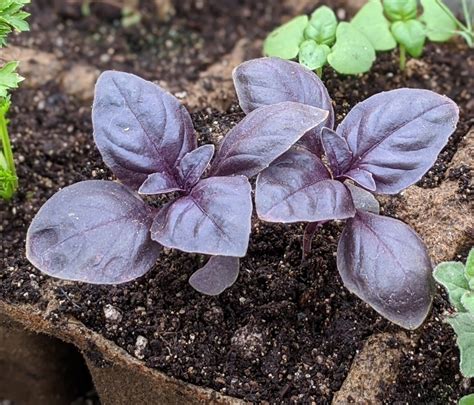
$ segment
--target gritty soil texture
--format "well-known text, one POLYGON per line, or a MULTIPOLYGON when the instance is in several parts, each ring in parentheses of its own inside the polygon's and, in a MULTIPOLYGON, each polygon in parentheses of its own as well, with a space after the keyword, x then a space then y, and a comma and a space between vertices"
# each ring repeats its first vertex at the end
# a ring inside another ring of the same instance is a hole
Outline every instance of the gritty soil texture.
MULTIPOLYGON (((342 224, 327 224, 315 238, 311 253, 305 262, 301 261, 301 225, 273 225, 255 222, 247 257, 242 260, 240 277, 233 287, 216 298, 202 296, 189 286, 187 279, 204 262, 201 256, 166 250, 155 267, 139 280, 118 286, 98 286, 52 281, 31 266, 25 258, 24 244, 27 227, 42 204, 60 188, 85 179, 113 179, 93 144, 89 109, 60 91, 57 83, 52 82, 38 89, 20 89, 14 93, 11 117, 11 133, 22 187, 12 202, 0 204, 2 243, 1 248, 0 299, 15 303, 30 303, 45 309, 47 304, 46 291, 52 292, 61 305, 48 316, 60 325, 69 314, 134 355, 141 357, 146 364, 179 379, 252 401, 266 400, 272 403, 329 403, 347 375, 352 359, 370 335, 379 332, 394 332, 399 329, 385 320, 344 288, 336 268, 335 253, 342 224), (136 351, 137 336, 145 337, 147 343, 144 351, 136 351), (107 320, 103 311, 111 306, 116 316, 107 320)), ((143 26, 125 30, 115 23, 84 19, 65 19, 33 4, 33 32, 14 39, 17 44, 65 54, 70 62, 86 61, 102 69, 113 67, 167 82, 174 91, 182 90, 207 66, 229 51, 238 38, 262 38, 284 11, 277 3, 227 0, 217 2, 178 2, 177 16, 169 23, 161 24, 145 19, 143 26), (260 7, 265 17, 260 20, 260 7)), ((433 189, 449 177, 459 181, 460 203, 467 204, 472 197, 471 167, 447 169, 460 141, 474 122, 474 101, 470 92, 474 87, 474 52, 461 44, 453 43, 445 45, 429 45, 422 60, 411 62, 405 76, 398 73, 396 53, 380 54, 372 71, 360 77, 340 77, 327 68, 324 79, 334 103, 338 122, 358 102, 377 92, 405 86, 431 89, 451 97, 461 107, 461 119, 457 130, 433 167, 418 184, 433 189)), ((457 350, 453 333, 441 320, 449 307, 446 297, 441 293, 436 297, 432 315, 418 333, 422 336, 402 360, 402 372, 395 387, 384 387, 381 403, 454 403, 462 395, 474 390, 459 374, 457 350)), ((219 139, 244 116, 235 102, 227 112, 221 113, 206 105, 191 114, 201 143, 219 139)), ((398 199, 394 198, 384 207, 385 213, 396 216, 398 199)))

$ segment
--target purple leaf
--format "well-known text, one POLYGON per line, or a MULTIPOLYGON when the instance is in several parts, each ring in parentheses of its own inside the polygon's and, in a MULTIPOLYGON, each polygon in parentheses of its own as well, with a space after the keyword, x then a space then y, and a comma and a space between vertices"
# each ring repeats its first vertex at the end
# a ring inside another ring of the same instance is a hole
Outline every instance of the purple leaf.
POLYGON ((257 213, 260 219, 269 222, 275 222, 288 223, 304 221, 309 222, 321 221, 333 219, 343 219, 351 217, 356 213, 349 190, 340 181, 332 180, 328 171, 320 159, 313 154, 303 149, 291 149, 260 174, 257 179, 255 200, 257 213))
POLYGON ((371 173, 365 170, 356 168, 349 171, 345 173, 343 177, 350 179, 357 183, 368 190, 372 191, 376 191, 376 184, 373 177, 371 173))
POLYGON ((196 140, 191 119, 188 113, 176 98, 159 87, 134 75, 120 72, 106 71, 100 77, 96 85, 95 97, 92 114, 95 141, 104 161, 121 181, 137 190, 151 173, 165 173, 170 177, 177 177, 176 163, 186 154, 196 147, 196 140))
POLYGON ((214 255, 242 257, 246 254, 249 238, 252 209, 251 188, 247 178, 243 176, 233 177, 213 177, 202 180, 192 189, 189 195, 180 198, 162 209, 153 222, 152 231, 152 238, 168 248, 176 248, 182 251, 214 255))
POLYGON ((184 156, 179 165, 179 171, 183 188, 187 189, 195 185, 199 180, 208 166, 214 154, 214 145, 204 145, 190 152, 184 156))
POLYGON ((376 214, 380 214, 380 205, 376 198, 375 198, 373 194, 361 188, 346 182, 345 184, 351 193, 352 198, 354 205, 357 210, 361 210, 371 212, 376 214))
POLYGON ((237 279, 239 274, 239 259, 235 257, 217 256, 212 256, 208 261, 205 266, 196 271, 190 278, 189 282, 192 287, 200 293, 212 296, 216 296, 222 293, 226 289, 233 285, 237 279))
POLYGON ((151 240, 149 231, 153 217, 152 212, 137 196, 124 186, 118 183, 106 181, 84 181, 62 189, 47 201, 36 215, 27 233, 26 254, 32 264, 46 274, 63 279, 99 284, 115 284, 127 282, 143 275, 153 266, 160 252, 160 246, 151 240))
POLYGON ((243 63, 236 68, 233 73, 234 83, 242 110, 247 114, 260 107, 287 101, 297 102, 319 108, 329 112, 328 117, 315 128, 307 133, 299 142, 320 157, 322 151, 319 136, 322 126, 333 128, 334 122, 334 114, 332 104, 326 88, 318 76, 311 71, 299 64, 294 62, 272 57, 255 59, 243 63))
POLYGON ((250 113, 227 134, 220 146, 213 164, 213 175, 220 176, 238 174, 252 177, 270 165, 270 163, 285 152, 309 130, 315 127, 325 120, 328 112, 306 105, 293 102, 286 102, 262 107, 250 113))
POLYGON ((350 111, 336 131, 345 138, 353 154, 352 162, 348 171, 347 176, 369 189, 368 183, 358 175, 354 175, 355 171, 362 170, 372 174, 376 193, 395 194, 418 181, 434 163, 438 154, 447 142, 449 135, 454 131, 458 118, 458 106, 448 98, 427 90, 411 89, 398 89, 375 95, 360 103, 350 111))
POLYGON ((347 171, 352 161, 352 153, 344 137, 339 136, 336 132, 328 128, 323 128, 321 131, 321 140, 324 151, 328 159, 332 172, 335 177, 339 176, 347 171))
POLYGON ((401 221, 365 212, 358 211, 356 216, 348 221, 339 241, 337 256, 337 266, 345 286, 352 292, 370 305, 378 312, 391 321, 407 329, 415 329, 420 326, 428 314, 432 299, 432 290, 433 286, 431 274, 432 270, 431 263, 425 245, 414 231, 401 221))
POLYGON ((170 177, 167 173, 154 173, 149 175, 145 181, 141 186, 138 191, 140 194, 147 195, 151 195, 162 194, 180 190, 182 189, 176 181, 174 177, 170 177))

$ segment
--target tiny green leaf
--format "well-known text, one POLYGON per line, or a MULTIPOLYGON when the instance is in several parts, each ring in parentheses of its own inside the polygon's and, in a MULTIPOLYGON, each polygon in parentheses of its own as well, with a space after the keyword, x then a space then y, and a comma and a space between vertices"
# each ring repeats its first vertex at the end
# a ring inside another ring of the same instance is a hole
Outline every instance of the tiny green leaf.
POLYGON ((474 394, 469 394, 469 395, 462 397, 459 402, 459 405, 474 405, 474 394))
POLYGON ((283 59, 293 59, 297 57, 299 51, 299 47, 304 38, 304 31, 308 23, 308 18, 305 14, 294 18, 271 32, 264 41, 263 50, 265 56, 270 56, 279 57, 283 59))
POLYGON ((336 33, 336 42, 331 52, 328 56, 328 63, 338 72, 344 74, 356 74, 366 72, 370 69, 376 57, 374 48, 366 37, 356 29, 346 22, 341 22, 338 26, 336 33))
POLYGON ((470 290, 466 279, 464 275, 464 265, 459 262, 443 262, 436 267, 433 273, 435 280, 442 285, 447 290, 450 302, 459 311, 464 311, 464 308, 461 302, 461 297, 470 290))
POLYGON ((448 40, 453 36, 457 26, 455 17, 451 14, 451 16, 447 14, 448 10, 445 11, 437 2, 436 0, 421 0, 424 11, 420 19, 426 24, 426 35, 431 41, 438 42, 443 42, 448 40))
POLYGON ((301 44, 299 54, 299 63, 311 70, 319 69, 325 65, 327 61, 327 57, 330 52, 330 48, 324 44, 318 44, 313 40, 306 40, 301 44))
POLYGON ((388 18, 392 21, 405 21, 416 18, 417 12, 417 0, 383 0, 383 6, 384 10, 388 18))
POLYGON ((336 16, 333 11, 333 10, 326 6, 321 6, 313 12, 304 33, 307 39, 312 39, 319 44, 332 45, 335 40, 337 26, 338 24, 336 16))
POLYGON ((457 336, 457 345, 459 346, 461 358, 460 365, 461 373, 466 377, 470 378, 474 377, 474 315, 467 313, 460 313, 447 319, 447 321, 453 328, 457 336))
POLYGON ((380 0, 371 0, 363 6, 352 19, 351 24, 366 36, 376 51, 387 51, 395 48, 397 44, 390 30, 390 26, 389 22, 385 17, 383 13, 383 7, 380 0))
POLYGON ((391 29, 393 35, 399 44, 403 45, 406 49, 409 54, 414 57, 419 57, 422 53, 426 37, 425 31, 424 27, 422 23, 416 20, 410 20, 408 21, 397 21, 392 24, 391 29))
POLYGON ((18 87, 18 84, 24 79, 20 75, 15 72, 17 68, 19 63, 14 61, 6 64, 0 68, 0 98, 5 98, 7 95, 9 90, 13 89, 18 87))

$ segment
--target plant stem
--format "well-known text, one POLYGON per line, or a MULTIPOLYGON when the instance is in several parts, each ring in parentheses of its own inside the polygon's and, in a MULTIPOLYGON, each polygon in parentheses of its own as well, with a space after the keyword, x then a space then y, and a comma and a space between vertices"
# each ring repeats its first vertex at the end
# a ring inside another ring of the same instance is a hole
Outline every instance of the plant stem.
POLYGON ((400 56, 400 70, 404 71, 406 66, 406 51, 404 45, 399 44, 401 45, 399 46, 400 56))
POLYGON ((462 0, 462 4, 463 12, 467 29, 471 34, 472 32, 472 26, 471 17, 469 14, 468 6, 467 5, 466 0, 462 0))
POLYGON ((9 190, 7 191, 6 198, 10 198, 16 190, 18 186, 18 181, 16 173, 15 162, 14 164, 13 154, 7 128, 7 121, 4 113, 0 111, 0 138, 3 150, 3 154, 8 170, 14 179, 9 186, 9 190))
POLYGON ((316 68, 316 73, 318 76, 318 77, 322 79, 323 69, 322 67, 318 67, 320 68, 316 68))

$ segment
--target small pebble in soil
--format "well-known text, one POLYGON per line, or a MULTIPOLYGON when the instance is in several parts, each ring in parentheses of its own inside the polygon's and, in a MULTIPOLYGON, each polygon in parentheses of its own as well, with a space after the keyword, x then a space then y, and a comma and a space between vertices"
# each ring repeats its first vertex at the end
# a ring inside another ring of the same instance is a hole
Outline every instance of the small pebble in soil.
POLYGON ((114 323, 120 323, 122 319, 122 315, 118 309, 112 305, 108 304, 104 306, 104 315, 107 322, 114 323))
POLYGON ((135 357, 136 357, 141 360, 145 357, 145 350, 148 343, 148 340, 144 337, 140 335, 137 338, 135 345, 135 349, 134 353, 135 357))

